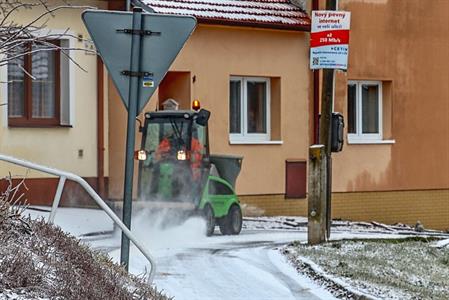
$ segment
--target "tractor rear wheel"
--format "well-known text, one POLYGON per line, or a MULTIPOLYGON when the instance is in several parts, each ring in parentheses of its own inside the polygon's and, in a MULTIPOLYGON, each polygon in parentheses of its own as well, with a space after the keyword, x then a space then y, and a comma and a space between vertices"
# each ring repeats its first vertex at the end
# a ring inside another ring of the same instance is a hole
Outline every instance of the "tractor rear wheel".
POLYGON ((228 214, 221 219, 219 223, 220 232, 224 235, 237 235, 240 233, 242 226, 242 214, 241 210, 239 206, 234 204, 229 210, 228 214))
POLYGON ((212 207, 210 205, 206 205, 204 208, 203 213, 203 218, 205 219, 206 223, 206 236, 212 236, 214 232, 215 226, 215 219, 212 207))

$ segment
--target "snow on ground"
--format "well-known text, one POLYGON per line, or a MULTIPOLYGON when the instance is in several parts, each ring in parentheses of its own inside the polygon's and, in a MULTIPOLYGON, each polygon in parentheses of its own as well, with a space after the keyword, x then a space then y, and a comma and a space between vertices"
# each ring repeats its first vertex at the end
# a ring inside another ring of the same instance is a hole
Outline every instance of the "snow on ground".
MULTIPOLYGON (((305 239, 304 233, 294 232, 265 232, 245 230, 239 236, 223 236, 218 233, 211 237, 204 237, 205 227, 204 221, 198 218, 190 219, 180 226, 160 231, 147 228, 145 219, 137 217, 132 225, 136 234, 150 250, 157 263, 157 271, 155 279, 155 284, 177 300, 192 299, 234 299, 238 300, 257 299, 263 300, 280 299, 335 299, 332 295, 296 272, 282 255, 274 248, 297 239, 305 239)), ((142 255, 133 246, 131 253, 130 271, 136 274, 142 274, 149 267, 148 263, 142 255)), ((107 245, 104 240, 90 244, 94 247, 105 247, 113 250, 114 241, 109 240, 107 245)), ((115 260, 119 259, 120 251, 117 247, 120 241, 115 240, 116 248, 109 253, 115 260)))
MULTIPOLYGON (((132 231, 156 259, 157 267, 155 284, 177 300, 182 299, 327 299, 335 299, 330 293, 295 270, 279 252, 279 248, 293 241, 307 242, 307 219, 300 217, 271 217, 245 218, 242 233, 237 236, 221 236, 217 229, 213 237, 204 237, 205 225, 202 219, 196 218, 190 219, 178 226, 161 229, 157 226, 163 224, 162 220, 156 220, 145 212, 141 211, 133 217, 132 231)), ((55 223, 73 234, 82 238, 94 248, 108 253, 115 261, 119 261, 120 253, 120 233, 87 238, 83 235, 91 232, 112 231, 112 223, 104 212, 95 210, 59 208, 57 213, 55 223)), ((333 221, 331 240, 336 240, 360 238, 399 238, 418 234, 412 228, 404 225, 388 226, 376 223, 333 221)), ((149 264, 136 248, 132 246, 131 251, 130 272, 138 275, 149 271, 149 264)), ((441 236, 441 233, 430 231, 423 234, 441 236)), ((43 212, 32 212, 35 218, 43 212)))
MULTIPOLYGON (((299 299, 335 299, 332 295, 306 278, 299 275, 279 252, 276 247, 298 239, 304 240, 306 236, 304 232, 299 232, 272 230, 244 230, 239 236, 223 236, 218 233, 209 238, 204 236, 205 222, 198 218, 190 219, 180 226, 161 230, 152 229, 149 225, 149 216, 143 212, 133 217, 132 231, 144 244, 155 258, 157 265, 155 285, 177 300, 182 299, 249 299, 299 299)), ((55 224, 76 235, 85 234, 89 231, 96 232, 112 228, 110 224, 103 224, 100 211, 78 210, 61 208, 57 211, 55 224), (78 213, 84 226, 75 221, 78 213)), ((92 247, 109 253, 116 262, 120 258, 120 233, 95 239, 86 240, 92 247)), ((134 246, 131 251, 130 271, 135 274, 141 274, 149 270, 150 265, 134 246)), ((43 212, 35 212, 34 217, 41 216, 43 212)))
POLYGON ((36 298, 35 296, 27 296, 25 292, 23 293, 17 293, 10 290, 4 290, 0 291, 0 300, 50 300, 50 298, 46 298, 40 297, 36 298))
MULTIPOLYGON (((449 234, 434 230, 425 230, 422 232, 417 232, 413 227, 403 224, 388 225, 376 222, 358 222, 338 220, 333 220, 332 223, 331 234, 332 232, 331 240, 335 235, 333 234, 347 234, 348 237, 352 236, 356 234, 366 233, 374 236, 378 234, 382 235, 387 234, 395 234, 409 236, 423 236, 449 237, 449 234)), ((243 228, 254 230, 265 230, 269 229, 292 230, 296 231, 307 232, 307 218, 303 217, 279 216, 274 217, 267 217, 245 218, 243 228)))
POLYGON ((446 240, 441 240, 436 242, 431 246, 439 248, 445 247, 448 247, 449 249, 449 239, 444 239, 446 240))
MULTIPOLYGON (((58 208, 55 217, 55 224, 62 228, 65 231, 70 233, 75 236, 79 236, 83 234, 95 232, 108 231, 113 230, 113 222, 104 211, 97 209, 66 208, 58 208)), ((28 215, 33 219, 44 217, 47 221, 50 214, 50 207, 38 206, 34 206, 26 210, 23 214, 26 218, 28 215)))
POLYGON ((432 248, 428 238, 409 237, 397 240, 359 240, 339 241, 313 246, 292 244, 282 250, 300 270, 321 282, 325 285, 331 281, 333 285, 337 285, 356 294, 364 293, 384 299, 449 299, 449 291, 447 287, 447 279, 449 275, 449 249, 432 248))

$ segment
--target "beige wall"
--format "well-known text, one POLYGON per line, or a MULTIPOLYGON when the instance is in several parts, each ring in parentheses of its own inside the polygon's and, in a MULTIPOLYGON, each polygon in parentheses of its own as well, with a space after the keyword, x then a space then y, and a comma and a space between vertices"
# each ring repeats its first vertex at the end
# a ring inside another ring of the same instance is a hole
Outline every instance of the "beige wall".
MULTIPOLYGON (((200 25, 196 30, 172 66, 171 71, 185 71, 196 77, 196 81, 191 88, 191 99, 200 99, 203 107, 211 111, 210 130, 211 152, 244 155, 242 172, 237 182, 237 193, 242 194, 268 194, 285 192, 285 159, 307 159, 309 139, 308 135, 310 74, 308 70, 308 33, 298 32, 252 29, 248 28, 200 25), (276 132, 284 143, 280 145, 229 145, 229 79, 231 75, 246 76, 279 77, 280 87, 280 109, 281 113, 280 128, 276 132)), ((118 98, 114 88, 111 88, 109 112, 110 124, 110 198, 120 198, 123 184, 123 162, 125 143, 126 117, 125 111, 118 98)), ((158 97, 155 94, 146 110, 150 110, 154 107, 158 97)))
MULTIPOLYGON (((73 128, 8 128, 7 123, 7 115, 6 106, 0 106, 0 152, 72 172, 82 176, 97 176, 97 138, 96 127, 97 121, 96 56, 87 54, 83 51, 72 51, 74 60, 82 66, 86 72, 77 67, 73 67, 74 99, 74 113, 73 128), (78 154, 79 149, 84 150, 84 156, 79 159, 78 154)), ((70 33, 88 38, 87 32, 81 20, 81 13, 84 9, 64 9, 55 13, 55 17, 48 20, 47 27, 52 29, 63 30, 70 29, 70 33)), ((30 20, 40 12, 36 9, 21 12, 13 17, 15 21, 24 23, 30 20)), ((102 1, 70 1, 74 5, 86 5, 104 8, 108 4, 102 1)), ((9 165, 0 162, 0 174, 5 175, 11 170, 13 174, 17 173, 24 174, 23 170, 18 170, 9 165)), ((6 87, 3 83, 0 93, 0 99, 5 99, 6 87)), ((85 44, 74 39, 74 47, 83 49, 85 44)), ((6 70, 2 70, 2 81, 6 80, 6 70)), ((41 174, 30 173, 29 177, 42 176, 41 174)), ((55 5, 63 2, 49 1, 55 5)))
MULTIPOLYGON (((360 221, 375 221, 387 224, 403 223, 414 226, 418 220, 427 228, 443 230, 449 230, 449 205, 446 204, 449 197, 449 189, 442 190, 408 191, 386 191, 374 192, 332 193, 332 219, 338 219, 360 221)), ((245 215, 250 216, 268 215, 269 216, 307 216, 307 199, 285 199, 283 195, 256 195, 254 196, 244 196, 240 197, 245 215)))
POLYGON ((333 190, 337 192, 354 191, 443 189, 449 187, 449 71, 448 55, 449 41, 447 36, 449 32, 449 1, 443 0, 426 1, 422 0, 390 0, 380 1, 340 0, 340 9, 351 11, 351 25, 348 73, 338 72, 336 78, 336 97, 335 110, 344 113, 346 121, 347 108, 346 91, 347 80, 381 80, 389 84, 390 92, 384 100, 390 101, 391 116, 386 116, 385 133, 386 137, 396 140, 394 144, 382 145, 351 145, 345 144, 343 152, 333 155, 333 190))

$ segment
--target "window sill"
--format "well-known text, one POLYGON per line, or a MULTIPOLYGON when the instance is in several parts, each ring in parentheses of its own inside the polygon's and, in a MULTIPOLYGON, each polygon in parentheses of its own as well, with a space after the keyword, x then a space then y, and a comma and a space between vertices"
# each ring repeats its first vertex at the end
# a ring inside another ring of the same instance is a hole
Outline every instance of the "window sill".
MULTIPOLYGON (((36 118, 16 117, 8 117, 8 127, 13 128, 13 127, 20 128, 48 128, 67 127, 67 125, 65 124, 61 124, 61 120, 57 117, 53 118, 36 118)), ((73 127, 70 124, 69 127, 73 127)))
POLYGON ((8 124, 8 127, 11 128, 73 128, 73 125, 65 125, 61 124, 56 125, 44 124, 8 124))
POLYGON ((348 137, 348 144, 395 144, 395 140, 378 140, 360 139, 349 139, 348 137))
POLYGON ((229 143, 229 144, 234 145, 282 145, 283 143, 283 141, 282 140, 268 141, 244 141, 246 140, 238 141, 234 141, 230 140, 229 143))

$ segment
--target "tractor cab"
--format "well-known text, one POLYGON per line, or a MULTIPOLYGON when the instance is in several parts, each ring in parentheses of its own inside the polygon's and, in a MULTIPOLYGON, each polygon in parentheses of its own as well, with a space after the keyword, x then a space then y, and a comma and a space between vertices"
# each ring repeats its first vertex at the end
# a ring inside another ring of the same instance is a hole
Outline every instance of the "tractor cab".
POLYGON ((139 173, 139 198, 147 201, 180 202, 187 202, 198 206, 201 196, 202 188, 206 183, 210 167, 207 125, 210 113, 203 109, 199 111, 166 111, 150 112, 145 114, 145 121, 142 131, 142 148, 146 154, 145 160, 140 160, 139 173))

